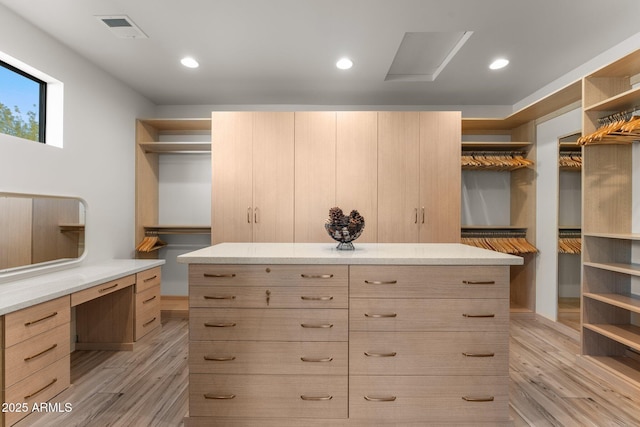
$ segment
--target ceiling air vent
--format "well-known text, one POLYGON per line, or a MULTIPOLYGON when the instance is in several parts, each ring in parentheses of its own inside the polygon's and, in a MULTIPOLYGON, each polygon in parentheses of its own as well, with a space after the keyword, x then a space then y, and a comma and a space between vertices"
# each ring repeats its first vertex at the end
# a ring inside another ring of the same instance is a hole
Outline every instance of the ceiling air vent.
POLYGON ((96 18, 109 28, 109 29, 117 38, 149 38, 127 15, 110 15, 108 16, 96 16, 96 18))

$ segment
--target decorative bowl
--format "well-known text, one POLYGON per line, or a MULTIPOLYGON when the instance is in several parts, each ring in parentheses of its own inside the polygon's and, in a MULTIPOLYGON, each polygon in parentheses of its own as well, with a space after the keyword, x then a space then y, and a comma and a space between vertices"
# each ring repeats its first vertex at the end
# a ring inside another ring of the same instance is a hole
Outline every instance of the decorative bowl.
POLYGON ((365 223, 363 217, 355 210, 348 216, 343 215, 341 209, 337 208, 331 208, 329 218, 325 224, 325 228, 331 238, 339 242, 337 249, 340 250, 353 250, 355 249, 352 242, 358 238, 363 232, 365 223))

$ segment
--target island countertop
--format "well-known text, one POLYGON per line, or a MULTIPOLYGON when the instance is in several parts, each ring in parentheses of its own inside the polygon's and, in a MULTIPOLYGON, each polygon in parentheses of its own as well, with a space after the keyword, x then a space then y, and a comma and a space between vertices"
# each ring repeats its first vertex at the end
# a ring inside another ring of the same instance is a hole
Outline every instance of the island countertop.
POLYGON ((365 243, 355 244, 355 250, 337 250, 335 243, 222 243, 178 256, 178 262, 188 264, 331 264, 354 265, 523 265, 523 258, 461 244, 449 243, 424 243, 420 244, 398 243, 365 243))

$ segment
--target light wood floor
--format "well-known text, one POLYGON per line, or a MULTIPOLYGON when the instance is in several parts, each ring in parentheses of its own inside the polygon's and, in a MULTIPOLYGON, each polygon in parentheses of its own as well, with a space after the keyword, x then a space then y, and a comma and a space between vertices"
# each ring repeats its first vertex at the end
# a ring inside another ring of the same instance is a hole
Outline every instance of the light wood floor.
MULTIPOLYGON (((187 353, 188 325, 185 319, 165 319, 161 331, 137 343, 134 352, 106 352, 90 351, 74 352, 72 356, 72 387, 59 395, 54 401, 73 404, 72 412, 64 414, 33 414, 15 427, 88 426, 172 426, 180 426, 187 411, 187 353)), ((563 333, 543 322, 531 319, 513 318, 511 324, 510 357, 510 393, 511 413, 515 427, 576 426, 640 426, 640 392, 626 394, 576 365, 575 360, 579 350, 577 334, 567 328, 567 333, 563 333)))

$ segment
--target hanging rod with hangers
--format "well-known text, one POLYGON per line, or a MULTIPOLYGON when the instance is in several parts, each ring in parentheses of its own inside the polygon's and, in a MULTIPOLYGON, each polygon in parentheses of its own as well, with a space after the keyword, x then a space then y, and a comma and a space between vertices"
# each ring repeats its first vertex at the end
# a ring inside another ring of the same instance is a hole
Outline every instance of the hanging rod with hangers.
POLYGON ((630 144, 640 140, 640 110, 638 105, 631 109, 611 114, 597 119, 598 129, 590 134, 580 137, 577 142, 578 145, 599 144, 630 144))
POLYGON ((536 253, 538 249, 526 240, 527 229, 523 228, 476 228, 470 227, 461 229, 461 243, 503 253, 514 254, 519 254, 536 253))

